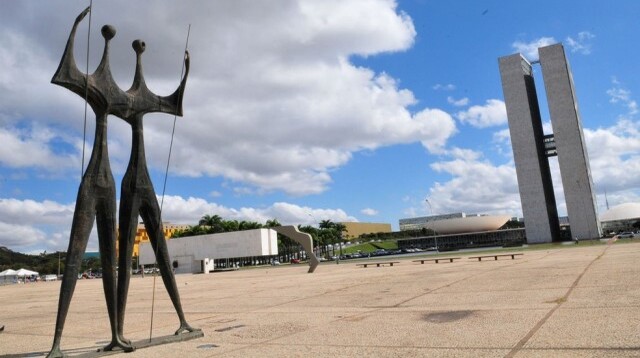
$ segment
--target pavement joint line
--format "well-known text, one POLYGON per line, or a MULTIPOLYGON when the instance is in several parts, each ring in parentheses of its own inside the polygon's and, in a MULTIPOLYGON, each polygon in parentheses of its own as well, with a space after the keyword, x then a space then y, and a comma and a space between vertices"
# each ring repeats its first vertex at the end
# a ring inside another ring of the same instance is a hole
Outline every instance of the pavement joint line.
POLYGON ((602 257, 607 251, 611 246, 607 245, 601 253, 595 258, 590 261, 588 265, 587 265, 569 288, 565 294, 553 308, 527 333, 511 350, 504 358, 511 358, 515 356, 519 351, 523 349, 524 345, 528 342, 557 310, 566 302, 568 298, 584 275, 592 265, 602 257))

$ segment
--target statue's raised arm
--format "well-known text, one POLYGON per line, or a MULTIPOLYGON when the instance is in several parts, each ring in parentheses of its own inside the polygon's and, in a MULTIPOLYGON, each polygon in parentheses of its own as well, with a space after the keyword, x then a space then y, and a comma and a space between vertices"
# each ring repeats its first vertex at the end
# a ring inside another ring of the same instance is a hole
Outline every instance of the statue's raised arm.
POLYGON ((85 88, 87 74, 82 73, 78 68, 74 56, 74 44, 76 31, 79 24, 91 10, 89 6, 85 10, 78 15, 74 23, 71 31, 60 63, 51 81, 53 83, 64 87, 82 96, 85 88))
POLYGON ((131 112, 141 114, 156 112, 172 114, 179 116, 183 115, 182 104, 190 67, 190 58, 187 50, 184 56, 185 70, 179 86, 174 93, 168 96, 158 96, 148 89, 144 78, 141 57, 146 48, 144 41, 140 40, 136 40, 131 44, 136 54, 136 69, 133 82, 127 93, 133 104, 126 110, 130 113, 115 114, 119 117, 126 119, 131 117, 131 112))

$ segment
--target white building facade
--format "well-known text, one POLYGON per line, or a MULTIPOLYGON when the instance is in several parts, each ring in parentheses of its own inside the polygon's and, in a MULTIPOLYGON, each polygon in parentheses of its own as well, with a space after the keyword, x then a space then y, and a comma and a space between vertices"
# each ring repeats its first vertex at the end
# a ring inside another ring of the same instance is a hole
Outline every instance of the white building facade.
MULTIPOLYGON (((203 235, 171 239, 167 241, 168 250, 171 262, 176 273, 207 273, 214 270, 214 261, 226 260, 234 266, 238 263, 265 261, 278 254, 277 232, 270 229, 257 229, 225 233, 203 235)), ((139 265, 154 265, 155 257, 151 243, 140 243, 139 265)))

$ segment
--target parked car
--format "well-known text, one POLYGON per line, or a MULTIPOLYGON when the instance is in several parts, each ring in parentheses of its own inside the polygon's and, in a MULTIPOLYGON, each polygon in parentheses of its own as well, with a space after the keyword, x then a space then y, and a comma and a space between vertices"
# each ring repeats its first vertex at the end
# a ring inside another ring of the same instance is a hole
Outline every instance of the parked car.
POLYGON ((617 235, 618 238, 633 238, 635 237, 634 233, 630 232, 624 232, 617 235))
POLYGON ((300 264, 300 260, 295 258, 292 258, 290 261, 291 264, 300 264))
POLYGON ((271 263, 272 266, 280 265, 280 262, 277 260, 273 260, 271 263))

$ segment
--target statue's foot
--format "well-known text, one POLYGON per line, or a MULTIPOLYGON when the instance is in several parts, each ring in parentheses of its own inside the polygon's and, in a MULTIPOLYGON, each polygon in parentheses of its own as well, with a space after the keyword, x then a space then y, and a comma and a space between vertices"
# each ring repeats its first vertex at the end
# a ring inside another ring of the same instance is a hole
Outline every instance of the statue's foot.
POLYGON ((183 322, 175 333, 175 335, 179 335, 185 332, 191 332, 200 331, 200 329, 191 327, 188 323, 184 322, 183 322))
POLYGON ((126 341, 119 338, 118 339, 114 339, 110 344, 102 348, 100 351, 112 351, 118 349, 122 349, 124 353, 125 352, 132 352, 136 349, 135 348, 128 339, 127 342, 126 341))
POLYGON ((65 357, 65 356, 60 349, 59 346, 54 346, 56 347, 53 347, 46 357, 49 358, 56 358, 65 357))
POLYGON ((122 335, 119 335, 119 340, 127 345, 131 346, 132 345, 132 341, 131 340, 126 338, 122 335))

